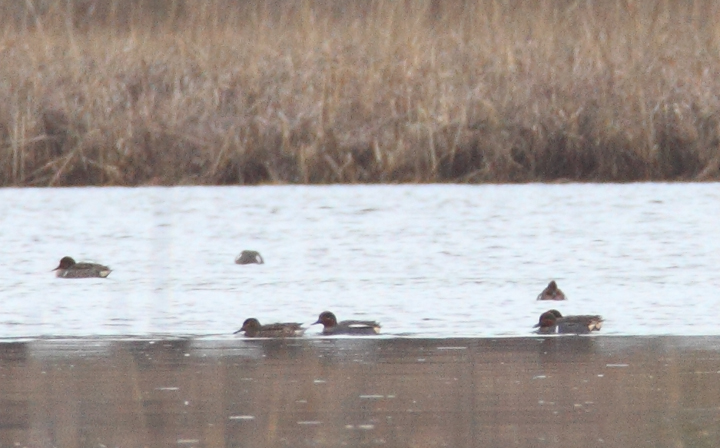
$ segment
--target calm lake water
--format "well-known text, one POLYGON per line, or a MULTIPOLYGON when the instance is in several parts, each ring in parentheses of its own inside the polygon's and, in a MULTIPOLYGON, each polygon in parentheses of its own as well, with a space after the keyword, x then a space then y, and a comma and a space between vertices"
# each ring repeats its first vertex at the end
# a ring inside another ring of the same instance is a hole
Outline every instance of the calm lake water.
POLYGON ((500 338, 304 338, 296 340, 211 340, 203 339, 125 340, 39 340, 0 343, 0 447, 75 447, 300 448, 374 447, 411 448, 475 448, 479 447, 578 448, 636 447, 659 448, 712 448, 720 446, 720 381, 720 338, 716 336, 500 338))
MULTIPOLYGON (((528 336, 541 311, 556 307, 565 314, 591 313, 605 316, 604 335, 718 335, 717 312, 720 301, 720 190, 719 184, 531 185, 323 186, 28 189, 0 189, 0 291, 0 338, 112 336, 119 337, 176 335, 228 339, 246 317, 257 317, 261 322, 290 321, 313 323, 322 310, 333 310, 340 319, 376 319, 382 323, 384 335, 420 337, 528 336), (107 279, 58 280, 51 271, 65 255, 109 265, 114 270, 107 279), (565 302, 536 302, 536 295, 554 278, 570 299, 565 302), (233 259, 244 249, 258 250, 267 264, 240 266, 233 259)), ((311 337, 321 330, 316 325, 307 332, 311 337)))

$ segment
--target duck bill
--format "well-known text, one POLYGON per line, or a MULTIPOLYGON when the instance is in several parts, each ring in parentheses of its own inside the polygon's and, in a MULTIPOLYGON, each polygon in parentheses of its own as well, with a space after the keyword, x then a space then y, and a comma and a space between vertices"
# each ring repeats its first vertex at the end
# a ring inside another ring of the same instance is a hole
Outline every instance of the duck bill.
POLYGON ((312 324, 311 325, 321 324, 322 322, 319 320, 318 320, 312 324))
POLYGON ((537 328, 541 326, 541 325, 542 324, 538 323, 532 326, 534 327, 531 328, 537 328))

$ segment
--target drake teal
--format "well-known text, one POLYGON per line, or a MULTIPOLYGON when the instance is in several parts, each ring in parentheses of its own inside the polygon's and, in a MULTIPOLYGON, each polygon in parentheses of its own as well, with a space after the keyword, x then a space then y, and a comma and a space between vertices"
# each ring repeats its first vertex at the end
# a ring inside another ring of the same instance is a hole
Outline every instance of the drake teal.
POLYGON ((542 292, 538 295, 536 300, 554 300, 558 301, 562 300, 566 300, 566 297, 562 291, 558 288, 557 284, 553 279, 548 285, 542 292))
POLYGON ((237 256, 234 263, 243 265, 248 264, 264 264, 264 261, 261 255, 257 251, 249 250, 243 250, 240 255, 237 256))
POLYGON ((256 318, 249 318, 244 321, 242 328, 232 334, 244 332, 246 337, 282 338, 291 337, 297 337, 302 335, 305 330, 299 323, 277 323, 262 325, 256 318))
POLYGON ((546 334, 553 334, 557 333, 570 334, 587 334, 593 331, 600 331, 603 321, 602 317, 598 315, 578 315, 564 316, 558 311, 553 309, 541 314, 538 324, 533 327, 538 328, 537 333, 546 334))
POLYGON ((332 312, 324 311, 319 316, 318 320, 311 325, 319 324, 323 324, 323 329, 322 334, 327 335, 374 335, 379 334, 381 328, 380 324, 374 321, 347 320, 338 322, 336 317, 332 312))
POLYGON ((112 270, 108 267, 100 264, 83 262, 77 263, 72 257, 66 256, 60 260, 59 266, 52 270, 56 272, 56 276, 60 278, 106 278, 112 270))

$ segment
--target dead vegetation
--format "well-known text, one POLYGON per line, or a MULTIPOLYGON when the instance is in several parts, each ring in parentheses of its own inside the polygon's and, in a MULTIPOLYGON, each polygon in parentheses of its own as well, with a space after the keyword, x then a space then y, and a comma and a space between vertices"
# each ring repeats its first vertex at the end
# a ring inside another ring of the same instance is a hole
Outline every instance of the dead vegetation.
POLYGON ((53 0, 0 3, 0 186, 192 184, 467 182, 710 180, 720 179, 720 34, 717 27, 720 5, 710 0, 667 2, 541 0, 537 2, 486 0, 445 1, 321 0, 282 1, 240 0, 53 0))

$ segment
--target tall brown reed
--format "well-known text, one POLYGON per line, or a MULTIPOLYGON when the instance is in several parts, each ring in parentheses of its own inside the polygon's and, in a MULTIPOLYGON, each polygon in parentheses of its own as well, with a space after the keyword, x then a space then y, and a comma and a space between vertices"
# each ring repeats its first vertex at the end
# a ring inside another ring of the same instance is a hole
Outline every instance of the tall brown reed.
POLYGON ((436 0, 303 0, 294 2, 250 0, 79 0, 69 1, 0 2, 0 185, 10 186, 384 182, 475 182, 701 180, 720 178, 720 60, 719 5, 710 0, 686 1, 467 0, 455 3, 436 0))

